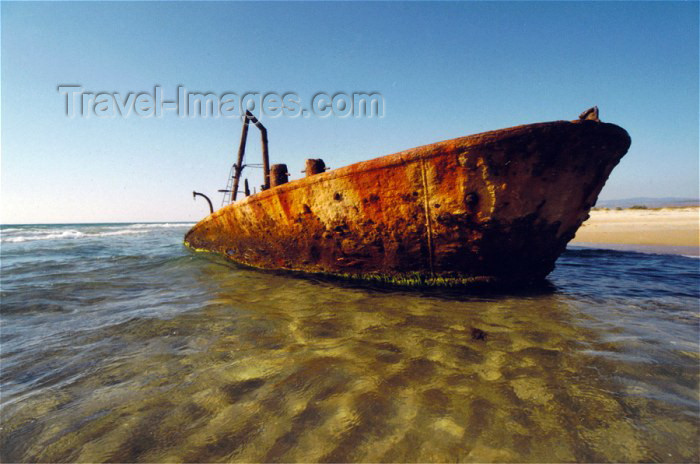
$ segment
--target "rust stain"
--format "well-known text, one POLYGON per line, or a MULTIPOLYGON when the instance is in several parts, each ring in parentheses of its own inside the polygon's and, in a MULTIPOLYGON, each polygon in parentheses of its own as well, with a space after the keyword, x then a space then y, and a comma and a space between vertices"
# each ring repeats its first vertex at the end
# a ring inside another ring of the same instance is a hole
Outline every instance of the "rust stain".
POLYGON ((424 208, 426 221, 426 240, 428 248, 428 257, 430 272, 432 275, 434 272, 433 262, 434 260, 433 247, 432 228, 430 206, 429 189, 426 172, 425 160, 421 158, 421 174, 423 185, 424 208))

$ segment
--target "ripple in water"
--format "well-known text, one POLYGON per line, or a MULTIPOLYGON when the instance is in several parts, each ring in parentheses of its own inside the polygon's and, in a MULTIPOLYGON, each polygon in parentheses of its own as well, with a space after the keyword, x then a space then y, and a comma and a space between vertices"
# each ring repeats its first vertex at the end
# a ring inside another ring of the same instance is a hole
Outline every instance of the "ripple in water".
POLYGON ((453 290, 408 291, 289 276, 242 269, 211 255, 190 253, 181 244, 186 225, 166 227, 147 225, 44 226, 40 232, 26 230, 34 225, 2 229, 2 371, 1 458, 10 462, 202 462, 225 461, 265 462, 416 461, 698 461, 698 311, 700 272, 697 258, 582 249, 569 250, 559 261, 547 287, 517 294, 475 294, 453 290), (33 235, 53 238, 22 241, 9 239, 33 235), (65 238, 65 230, 80 232, 79 238, 65 238))

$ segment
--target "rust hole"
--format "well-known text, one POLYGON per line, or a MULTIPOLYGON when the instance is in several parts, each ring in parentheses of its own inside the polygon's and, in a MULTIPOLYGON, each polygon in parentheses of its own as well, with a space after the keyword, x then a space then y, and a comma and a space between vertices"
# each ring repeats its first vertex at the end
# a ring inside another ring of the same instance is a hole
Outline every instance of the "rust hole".
POLYGON ((479 202, 479 195, 475 192, 471 192, 467 194, 466 193, 465 199, 467 206, 472 207, 476 206, 479 202))

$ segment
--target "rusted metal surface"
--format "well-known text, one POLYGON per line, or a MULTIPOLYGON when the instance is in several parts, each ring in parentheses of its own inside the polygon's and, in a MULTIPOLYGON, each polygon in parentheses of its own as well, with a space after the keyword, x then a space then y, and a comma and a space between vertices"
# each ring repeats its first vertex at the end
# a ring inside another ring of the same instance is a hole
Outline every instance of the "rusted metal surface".
POLYGON ((599 110, 597 106, 588 109, 583 112, 579 115, 579 119, 582 120, 591 120, 595 121, 600 122, 599 115, 599 110))
POLYGON ((305 168, 304 172, 307 177, 325 172, 326 168, 324 161, 321 159, 307 159, 305 163, 305 168))
POLYGON ((423 275, 444 278, 462 277, 501 282, 519 282, 541 280, 554 268, 555 262, 586 217, 613 168, 627 151, 631 141, 626 131, 616 125, 587 120, 524 125, 436 143, 300 179, 259 193, 217 211, 194 226, 186 235, 185 243, 194 248, 218 252, 235 261, 260 268, 296 270, 358 276, 386 276, 423 275))
POLYGON ((288 175, 289 177, 288 169, 286 164, 276 164, 271 166, 270 179, 270 186, 275 187, 279 186, 288 182, 288 175))

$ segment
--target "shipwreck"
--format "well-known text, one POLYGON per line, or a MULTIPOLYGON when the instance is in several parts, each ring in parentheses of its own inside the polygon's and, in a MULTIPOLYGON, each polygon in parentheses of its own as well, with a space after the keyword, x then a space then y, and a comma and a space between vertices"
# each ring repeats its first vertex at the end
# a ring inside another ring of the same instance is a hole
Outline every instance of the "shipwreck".
POLYGON ((185 236, 185 244, 194 249, 219 253, 238 263, 262 269, 298 271, 411 284, 462 284, 480 282, 503 284, 520 284, 541 281, 554 269, 555 263, 588 215, 613 168, 627 152, 632 139, 620 126, 599 121, 597 108, 590 109, 576 120, 528 124, 439 142, 327 171, 322 160, 306 160, 306 177, 289 182, 286 164, 269 165, 266 128, 250 113, 246 114, 237 161, 231 170, 230 187, 225 191, 227 204, 198 222, 185 236), (246 138, 250 123, 259 128, 262 136, 264 183, 261 191, 251 195, 246 181, 243 199, 238 197, 244 162, 246 138))

